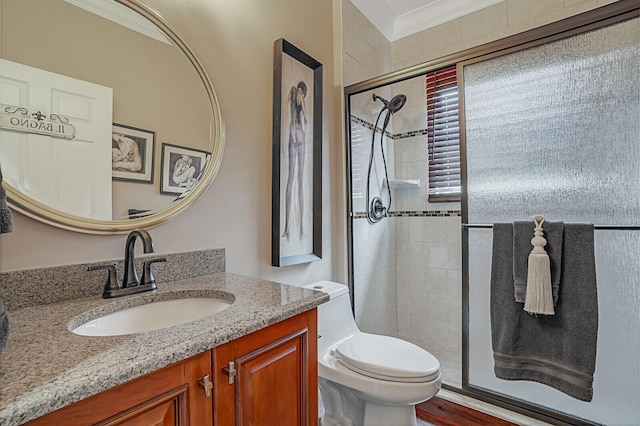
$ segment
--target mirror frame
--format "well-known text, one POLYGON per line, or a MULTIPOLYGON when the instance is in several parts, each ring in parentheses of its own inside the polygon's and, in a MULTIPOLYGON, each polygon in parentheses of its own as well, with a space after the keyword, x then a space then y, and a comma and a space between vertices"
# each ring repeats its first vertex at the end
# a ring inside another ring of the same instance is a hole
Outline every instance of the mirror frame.
POLYGON ((81 233, 104 235, 119 234, 124 234, 138 228, 153 228, 174 219, 202 196, 210 186, 220 167, 224 150, 225 136, 222 111, 220 101, 212 83, 202 64, 192 51, 158 12, 145 4, 140 0, 113 0, 142 15, 160 28, 183 53, 195 69, 206 91, 212 114, 212 121, 210 138, 213 145, 210 162, 207 166, 201 180, 188 195, 181 199, 172 203, 168 208, 148 216, 134 219, 114 220, 96 220, 68 214, 47 206, 23 194, 5 182, 4 186, 7 193, 7 200, 10 208, 38 221, 60 228, 81 233))

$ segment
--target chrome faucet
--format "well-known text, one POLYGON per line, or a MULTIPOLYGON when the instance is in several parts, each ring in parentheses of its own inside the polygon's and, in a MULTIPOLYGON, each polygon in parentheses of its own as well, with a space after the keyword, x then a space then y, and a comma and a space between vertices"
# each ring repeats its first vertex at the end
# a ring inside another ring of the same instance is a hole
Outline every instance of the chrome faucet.
POLYGON ((134 294, 154 290, 157 288, 155 279, 151 271, 151 264, 166 261, 164 257, 147 260, 143 263, 143 270, 142 279, 139 278, 136 268, 135 255, 135 243, 139 237, 144 245, 144 253, 153 253, 155 249, 153 241, 150 235, 147 231, 140 229, 135 229, 128 236, 125 245, 125 257, 124 262, 125 266, 122 284, 119 282, 115 265, 104 265, 90 266, 87 270, 108 269, 109 273, 104 288, 102 298, 110 298, 134 294))

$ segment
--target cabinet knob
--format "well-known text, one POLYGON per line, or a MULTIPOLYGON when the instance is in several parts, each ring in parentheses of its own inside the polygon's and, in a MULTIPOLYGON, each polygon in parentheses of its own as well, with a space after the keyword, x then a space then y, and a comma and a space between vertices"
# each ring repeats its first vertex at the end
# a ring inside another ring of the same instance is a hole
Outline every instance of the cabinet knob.
POLYGON ((228 363, 227 367, 223 367, 222 371, 228 376, 228 384, 232 384, 234 383, 234 379, 237 374, 237 371, 235 367, 235 362, 232 361, 228 362, 228 363))
POLYGON ((199 387, 203 389, 205 392, 205 396, 207 397, 211 397, 212 393, 213 383, 210 379, 209 375, 206 375, 198 381, 198 383, 199 387))

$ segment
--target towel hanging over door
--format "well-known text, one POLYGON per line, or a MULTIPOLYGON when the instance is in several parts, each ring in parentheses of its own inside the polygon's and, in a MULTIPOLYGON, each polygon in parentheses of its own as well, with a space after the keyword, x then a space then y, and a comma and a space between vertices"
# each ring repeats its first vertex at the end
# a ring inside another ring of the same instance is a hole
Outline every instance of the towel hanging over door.
POLYGON ((564 224, 561 282, 554 316, 531 315, 522 309, 522 304, 514 302, 513 259, 513 223, 496 223, 493 227, 490 310, 495 377, 506 380, 525 380, 538 382, 552 387, 574 398, 584 401, 591 401, 593 394, 593 376, 595 369, 598 322, 598 314, 593 229, 591 224, 564 224))

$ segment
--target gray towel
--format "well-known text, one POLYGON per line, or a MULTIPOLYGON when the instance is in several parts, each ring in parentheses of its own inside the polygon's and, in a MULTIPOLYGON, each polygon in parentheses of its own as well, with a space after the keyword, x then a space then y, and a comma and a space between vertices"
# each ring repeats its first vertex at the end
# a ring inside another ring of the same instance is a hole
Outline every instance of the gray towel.
MULTIPOLYGON (((525 303, 526 285, 528 273, 528 258, 533 248, 531 241, 534 235, 534 231, 535 225, 533 221, 515 221, 513 224, 513 265, 514 295, 516 302, 525 303)), ((555 221, 545 221, 543 225, 544 233, 543 237, 547 240, 547 244, 544 248, 549 256, 552 282, 552 291, 554 307, 557 303, 559 291, 559 286, 561 279, 561 270, 563 239, 563 222, 555 221)))
POLYGON ((554 388, 574 398, 584 401, 591 401, 593 394, 593 374, 595 370, 598 320, 596 277, 593 232, 593 224, 564 224, 562 262, 562 276, 558 301, 554 316, 530 315, 518 304, 513 302, 513 227, 511 223, 496 223, 493 227, 493 238, 490 305, 492 346, 494 355, 494 371, 497 378, 508 380, 526 380, 538 382, 554 388))
POLYGON ((0 167, 0 233, 7 233, 12 232, 13 229, 12 216, 7 204, 6 199, 6 192, 2 186, 2 172, 0 167))

